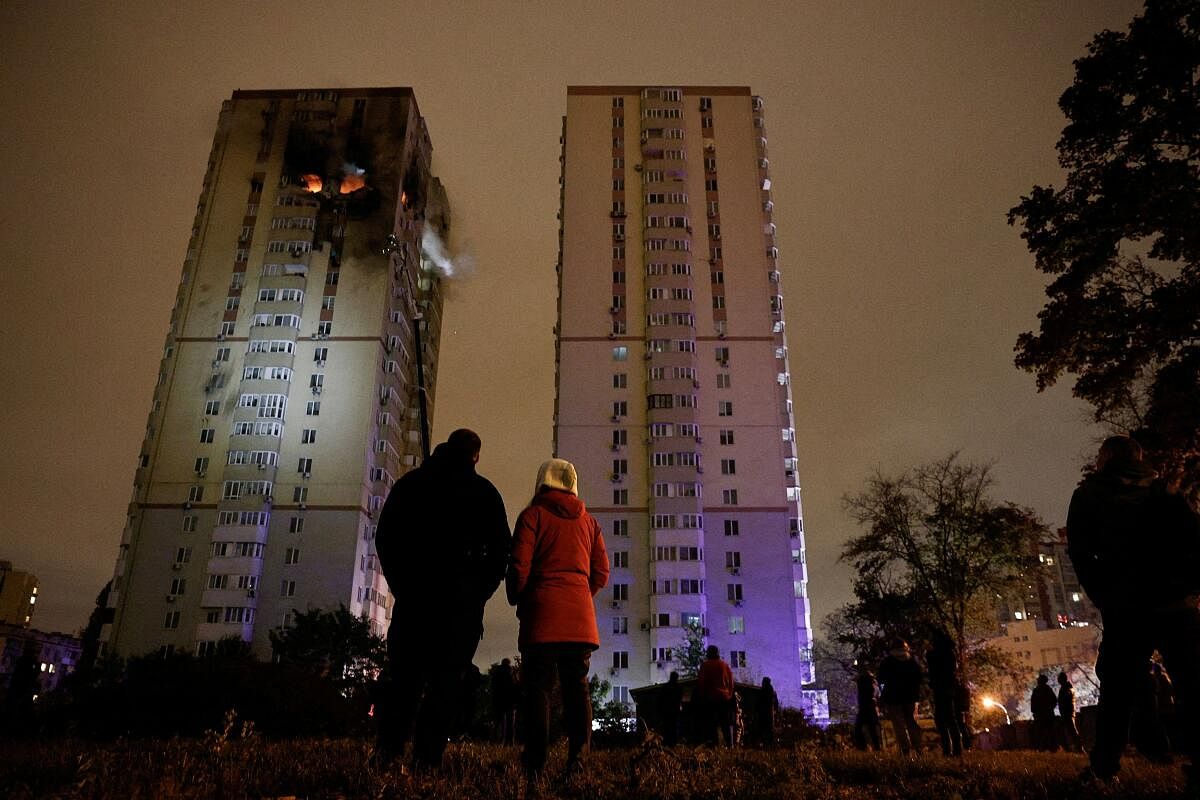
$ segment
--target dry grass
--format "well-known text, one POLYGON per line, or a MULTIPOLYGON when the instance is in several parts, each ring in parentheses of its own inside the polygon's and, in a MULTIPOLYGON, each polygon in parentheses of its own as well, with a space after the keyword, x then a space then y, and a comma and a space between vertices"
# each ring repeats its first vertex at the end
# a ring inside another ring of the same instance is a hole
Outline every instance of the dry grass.
MULTIPOLYGON (((1085 764, 1083 756, 1021 752, 974 752, 957 761, 928 754, 914 759, 813 747, 774 751, 638 748, 593 751, 584 774, 566 781, 551 777, 530 791, 518 768, 516 748, 471 743, 450 746, 442 773, 407 775, 398 770, 376 771, 365 767, 370 748, 358 739, 266 741, 252 734, 243 738, 230 729, 198 739, 91 744, 80 740, 0 741, 0 798, 256 798, 440 798, 577 798, 584 800, 781 798, 940 798, 1000 800, 1109 797, 1182 798, 1182 777, 1178 768, 1154 766, 1138 759, 1127 760, 1117 789, 1080 784, 1075 778, 1085 764)), ((553 751, 551 765, 562 765, 562 746, 553 751)))

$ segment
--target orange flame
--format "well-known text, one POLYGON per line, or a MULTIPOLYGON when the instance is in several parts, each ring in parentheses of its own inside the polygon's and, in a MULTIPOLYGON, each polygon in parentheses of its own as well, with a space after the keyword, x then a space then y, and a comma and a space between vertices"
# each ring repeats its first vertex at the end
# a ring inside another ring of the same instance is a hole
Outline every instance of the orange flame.
POLYGON ((408 200, 406 192, 402 191, 400 196, 400 200, 401 204, 406 209, 408 205, 408 200))
POLYGON ((339 194, 349 194, 357 190, 365 187, 365 180, 363 176, 355 174, 351 174, 343 177, 339 189, 339 194))
POLYGON ((304 188, 311 193, 317 193, 321 191, 323 187, 322 180, 318 175, 312 174, 301 175, 301 180, 304 184, 304 188))

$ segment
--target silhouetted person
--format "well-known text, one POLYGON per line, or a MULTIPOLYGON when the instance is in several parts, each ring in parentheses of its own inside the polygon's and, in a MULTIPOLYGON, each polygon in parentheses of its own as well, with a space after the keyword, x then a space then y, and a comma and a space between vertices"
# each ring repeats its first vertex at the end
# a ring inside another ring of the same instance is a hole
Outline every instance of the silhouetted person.
POLYGON ((1032 736, 1035 749, 1045 751, 1053 751, 1057 749, 1055 733, 1055 710, 1057 706, 1057 697, 1049 685, 1048 675, 1040 674, 1030 697, 1030 708, 1033 719, 1032 730, 1032 736))
POLYGON ((1161 666, 1152 660, 1147 666, 1139 698, 1135 701, 1131 724, 1131 737, 1139 753, 1156 763, 1170 763, 1172 760, 1170 755, 1171 745, 1164 714, 1164 702, 1173 704, 1169 677, 1164 688, 1157 676, 1162 675, 1161 666), (1165 687, 1166 697, 1161 696, 1165 687))
POLYGON ((1079 752, 1083 751, 1082 740, 1077 725, 1076 718, 1074 689, 1066 672, 1059 672, 1057 679, 1060 686, 1057 694, 1056 701, 1064 735, 1064 749, 1070 752, 1079 752))
POLYGON ((1146 663, 1157 648, 1175 680, 1178 719, 1192 764, 1188 767, 1190 789, 1200 793, 1200 777, 1191 771, 1197 767, 1200 660, 1200 610, 1196 607, 1200 588, 1200 519, 1183 498, 1169 491, 1143 459, 1141 446, 1126 436, 1109 437, 1100 448, 1093 473, 1085 478, 1073 494, 1067 520, 1068 550, 1082 586, 1103 617, 1103 638, 1097 665, 1100 687, 1096 740, 1090 755, 1092 774, 1105 781, 1116 774, 1127 740, 1132 710, 1146 680, 1146 663))
POLYGON ((758 727, 758 740, 764 747, 775 747, 775 732, 776 716, 780 706, 780 702, 769 677, 764 677, 756 700, 755 715, 755 720, 758 727))
POLYGON ((414 763, 423 767, 438 767, 453 723, 463 680, 482 635, 484 605, 502 580, 510 546, 510 534, 502 498, 493 485, 474 470, 482 447, 478 436, 467 429, 455 430, 420 467, 405 474, 393 485, 379 519, 375 541, 379 562, 396 604, 388 634, 388 674, 381 688, 377 757, 382 766, 402 756, 411 737, 414 763))
POLYGON ((970 750, 973 745, 973 735, 970 726, 971 692, 968 682, 960 677, 955 693, 956 705, 956 719, 959 729, 964 751, 970 750))
POLYGON ((525 747, 521 758, 528 777, 539 776, 545 767, 549 722, 549 694, 557 678, 560 685, 568 744, 567 773, 577 770, 590 744, 592 712, 588 683, 590 655, 600 644, 592 597, 606 585, 610 568, 601 529, 577 494, 577 474, 573 465, 561 459, 550 459, 539 467, 532 503, 522 511, 515 526, 512 554, 506 582, 508 601, 516 607, 520 622, 519 645, 522 656, 521 676, 525 699, 524 711, 525 747))
POLYGON ((489 673, 493 717, 496 723, 497 738, 501 743, 512 744, 515 740, 515 721, 518 692, 514 671, 509 658, 504 658, 500 663, 492 667, 489 673))
POLYGON ((854 730, 855 745, 861 750, 871 750, 880 751, 882 747, 882 732, 879 705, 880 688, 874 674, 867 668, 861 667, 855 681, 857 700, 857 711, 854 730))
POLYGON ((882 688, 881 701, 885 714, 891 723, 899 747, 902 753, 918 752, 922 749, 921 730, 915 718, 923 677, 921 668, 911 654, 908 643, 900 638, 895 638, 888 653, 882 661, 878 670, 878 678, 882 688))
POLYGON ((666 684, 660 693, 660 709, 663 741, 666 746, 673 746, 678 743, 680 719, 683 695, 682 689, 680 685, 678 672, 672 671, 666 684))
POLYGON ((934 706, 934 722, 940 737, 943 754, 947 756, 960 756, 963 750, 963 743, 957 707, 957 697, 960 678, 956 649, 953 641, 944 630, 938 629, 932 636, 933 644, 926 657, 926 665, 934 706))
POLYGON ((713 644, 706 649, 706 657, 700 667, 696 686, 693 692, 693 702, 697 705, 706 741, 715 746, 721 738, 727 746, 733 747, 734 704, 734 685, 731 668, 720 658, 719 649, 713 644))

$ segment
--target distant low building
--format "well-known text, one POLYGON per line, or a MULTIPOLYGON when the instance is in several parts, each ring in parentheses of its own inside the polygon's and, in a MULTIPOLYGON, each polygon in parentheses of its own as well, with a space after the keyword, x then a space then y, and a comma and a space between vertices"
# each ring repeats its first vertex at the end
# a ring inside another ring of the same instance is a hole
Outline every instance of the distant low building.
POLYGON ((12 563, 8 561, 0 561, 0 623, 25 627, 29 627, 36 602, 38 589, 38 579, 31 573, 15 570, 12 563))
POLYGON ((78 664, 82 648, 82 640, 72 635, 54 632, 48 633, 18 625, 0 624, 0 688, 7 690, 23 656, 29 649, 38 675, 38 693, 47 693, 57 688, 62 680, 73 672, 78 664))
POLYGON ((1004 635, 987 640, 987 644, 1016 657, 1022 668, 1020 672, 1021 680, 1010 681, 1000 689, 1005 704, 1014 716, 1023 715, 1028 706, 1029 695, 1039 673, 1045 673, 1050 677, 1052 688, 1057 689, 1056 677, 1059 671, 1066 671, 1076 685, 1076 701, 1079 706, 1086 704, 1093 688, 1086 684, 1094 679, 1094 667, 1098 655, 1100 639, 1100 627, 1083 623, 1068 625, 1047 625, 1041 620, 1019 620, 1006 624, 1004 635))

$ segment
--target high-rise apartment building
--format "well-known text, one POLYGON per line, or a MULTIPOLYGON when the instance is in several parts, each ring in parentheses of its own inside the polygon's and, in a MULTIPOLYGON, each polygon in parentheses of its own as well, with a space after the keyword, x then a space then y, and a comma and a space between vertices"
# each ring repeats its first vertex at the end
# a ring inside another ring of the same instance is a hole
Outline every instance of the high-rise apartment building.
POLYGON ((603 526, 612 562, 610 584, 596 599, 602 643, 591 664, 613 687, 613 699, 628 702, 630 688, 667 680, 688 626, 699 627, 744 682, 770 677, 785 704, 819 713, 823 694, 802 688, 814 681, 804 541, 786 336, 762 100, 745 87, 569 87, 563 128, 555 424, 555 451, 579 466, 583 496, 603 526))
POLYGON ((37 577, 30 573, 15 569, 10 561, 0 561, 0 623, 29 628, 36 605, 39 583, 37 577))
POLYGON ((374 521, 393 480, 419 461, 421 448, 417 369, 420 351, 431 409, 441 308, 438 275, 422 248, 423 237, 446 232, 449 215, 440 182, 430 173, 431 141, 410 88, 237 91, 221 110, 167 334, 108 602, 114 619, 101 633, 107 649, 128 656, 157 650, 210 653, 222 638, 237 637, 267 655, 270 629, 286 624, 294 609, 347 607, 382 633, 390 616, 390 599, 373 550, 374 521))

